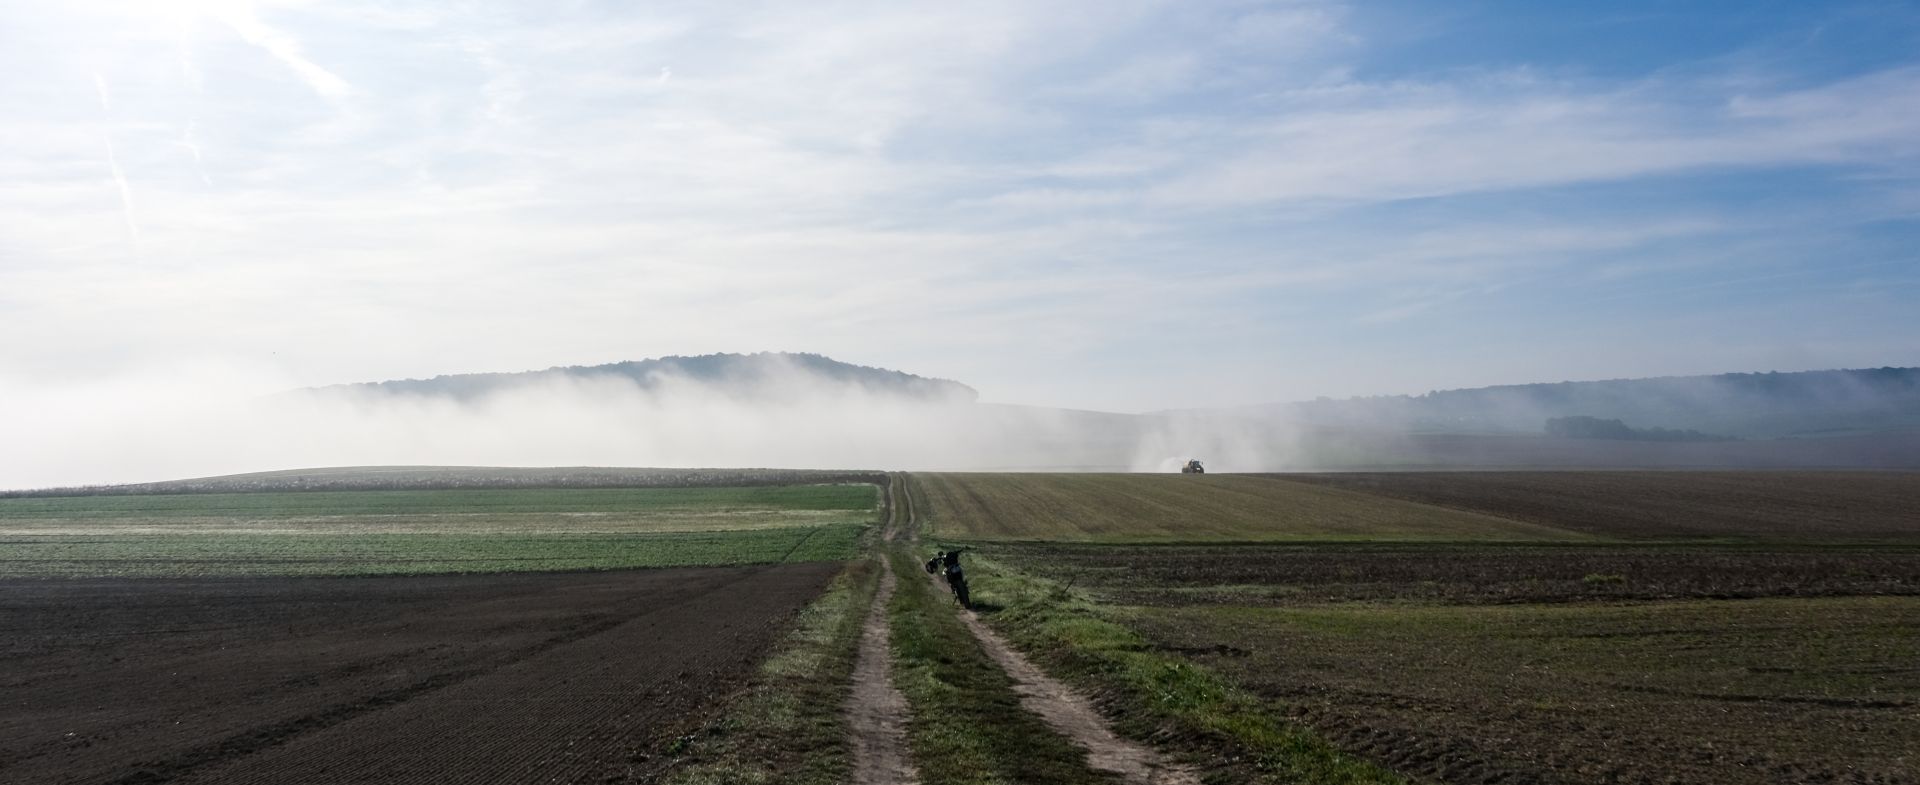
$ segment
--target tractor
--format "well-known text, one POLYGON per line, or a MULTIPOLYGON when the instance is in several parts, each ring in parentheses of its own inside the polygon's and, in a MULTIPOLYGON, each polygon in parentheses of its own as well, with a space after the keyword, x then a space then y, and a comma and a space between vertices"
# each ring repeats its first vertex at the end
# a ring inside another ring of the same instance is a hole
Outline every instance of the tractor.
POLYGON ((1197 459, 1190 459, 1181 469, 1182 474, 1205 474, 1205 469, 1201 461, 1197 459))

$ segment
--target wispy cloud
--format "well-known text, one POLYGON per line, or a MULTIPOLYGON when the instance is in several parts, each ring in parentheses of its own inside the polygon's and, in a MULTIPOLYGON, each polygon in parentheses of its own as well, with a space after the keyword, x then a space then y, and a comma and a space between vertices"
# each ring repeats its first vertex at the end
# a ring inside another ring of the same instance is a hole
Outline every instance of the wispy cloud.
MULTIPOLYGON (((1690 291, 1722 278, 1801 271, 1826 282, 1829 254, 1878 260, 1911 243, 1920 169, 1920 65, 1906 52, 1836 70, 1803 68, 1792 53, 1728 64, 1703 50, 1637 69, 1602 60, 1537 64, 1520 55, 1431 64, 1357 6, 1314 0, 1261 5, 1167 2, 806 5, 395 10, 373 1, 166 4, 89 0, 1 10, 0 70, 37 76, 0 85, 0 332, 53 324, 58 340, 0 345, 0 368, 25 374, 198 348, 225 357, 265 358, 307 383, 720 350, 805 349, 968 379, 995 399, 1134 408, 1401 388, 1439 370, 1491 368, 1491 359, 1426 343, 1457 331, 1461 347, 1514 331, 1511 314, 1542 307, 1627 342, 1658 342, 1606 324, 1636 292, 1690 291), (120 209, 100 198, 98 133, 102 111, 111 113, 108 159, 120 209), (75 242, 127 233, 151 263, 129 272, 125 244, 75 242), (138 333, 107 326, 99 308, 143 323, 138 333), (1182 368, 1180 375, 1110 371, 1133 366, 1182 368), (1612 300, 1582 304, 1596 285, 1612 300), (1335 379, 1298 369, 1344 368, 1335 379)), ((1831 307, 1831 322, 1856 326, 1862 347, 1884 347, 1897 302, 1831 307)), ((1635 313, 1634 320, 1672 324, 1700 317, 1678 311, 1635 313)), ((1763 357, 1751 338, 1725 333, 1726 349, 1763 357)))
POLYGON ((237 3, 215 5, 212 15, 230 28, 248 43, 260 48, 288 67, 319 96, 332 100, 344 100, 352 91, 351 86, 342 78, 308 58, 297 39, 285 32, 260 20, 251 4, 237 3))

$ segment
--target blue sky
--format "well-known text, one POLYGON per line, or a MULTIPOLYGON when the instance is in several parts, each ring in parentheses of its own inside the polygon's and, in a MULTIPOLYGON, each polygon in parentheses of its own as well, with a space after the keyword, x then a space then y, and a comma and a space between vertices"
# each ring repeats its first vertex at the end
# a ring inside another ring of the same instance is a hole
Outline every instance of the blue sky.
POLYGON ((799 350, 970 382, 989 400, 1130 411, 1567 379, 1920 364, 1920 5, 1913 3, 1673 2, 445 3, 208 0, 42 3, 0 0, 0 336, 0 388, 196 373, 266 388, 724 351, 799 350))

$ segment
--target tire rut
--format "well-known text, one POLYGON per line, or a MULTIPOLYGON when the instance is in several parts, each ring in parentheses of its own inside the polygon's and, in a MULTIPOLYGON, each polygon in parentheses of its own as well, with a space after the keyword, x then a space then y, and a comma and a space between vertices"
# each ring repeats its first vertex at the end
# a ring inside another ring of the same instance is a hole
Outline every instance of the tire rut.
POLYGON ((1169 761, 1152 749, 1117 735, 1088 699, 1040 670, 983 623, 971 611, 959 610, 960 618, 985 651, 1013 681, 1023 707, 1042 718, 1053 729, 1087 751, 1088 767, 1117 775, 1131 785, 1200 785, 1198 774, 1189 768, 1169 761))
MULTIPOLYGON (((892 681, 891 671, 890 624, 887 613, 898 581, 886 562, 883 550, 876 561, 881 578, 868 615, 865 619, 846 711, 854 750, 853 785, 913 785, 919 778, 909 756, 906 729, 911 707, 892 681)), ((896 474, 885 487, 888 516, 880 538, 890 544, 899 535, 902 521, 911 519, 912 506, 902 477, 896 474)))
POLYGON ((887 611, 897 584, 894 572, 881 562, 881 582, 864 626, 854 673, 854 682, 847 709, 854 750, 854 766, 852 782, 856 785, 905 785, 918 782, 918 775, 907 753, 906 725, 909 712, 908 703, 891 679, 890 625, 887 611))

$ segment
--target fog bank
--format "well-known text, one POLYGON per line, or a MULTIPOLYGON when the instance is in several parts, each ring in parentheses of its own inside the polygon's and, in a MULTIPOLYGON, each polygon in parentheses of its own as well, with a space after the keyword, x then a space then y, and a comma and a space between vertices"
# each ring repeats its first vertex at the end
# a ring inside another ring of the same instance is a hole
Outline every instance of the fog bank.
POLYGON ((962 397, 904 395, 793 367, 746 383, 657 374, 640 381, 625 377, 545 374, 462 396, 403 393, 374 386, 349 386, 262 395, 270 379, 229 371, 203 372, 193 376, 133 377, 62 387, 0 386, 0 403, 12 414, 0 467, 0 489, 140 482, 305 467, 371 465, 738 467, 916 470, 1054 470, 1173 471, 1189 457, 1203 457, 1213 467, 1258 470, 1293 466, 1286 439, 1272 429, 1201 417, 1145 417, 975 403, 962 397))

